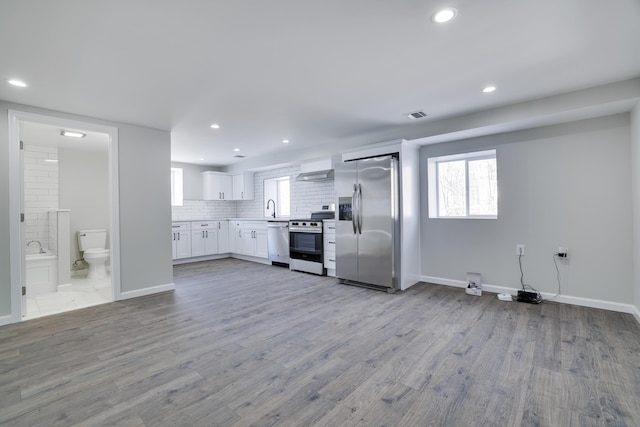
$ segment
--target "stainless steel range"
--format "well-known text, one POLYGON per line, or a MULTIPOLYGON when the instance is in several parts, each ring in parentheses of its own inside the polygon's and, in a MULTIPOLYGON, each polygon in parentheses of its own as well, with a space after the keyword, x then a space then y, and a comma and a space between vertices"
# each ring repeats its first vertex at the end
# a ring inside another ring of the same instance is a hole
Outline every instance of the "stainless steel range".
POLYGON ((289 265, 291 270, 303 271, 320 275, 325 275, 326 271, 323 265, 323 228, 322 219, 335 219, 335 204, 324 205, 318 210, 311 212, 311 218, 301 219, 293 219, 289 221, 290 264, 289 265))

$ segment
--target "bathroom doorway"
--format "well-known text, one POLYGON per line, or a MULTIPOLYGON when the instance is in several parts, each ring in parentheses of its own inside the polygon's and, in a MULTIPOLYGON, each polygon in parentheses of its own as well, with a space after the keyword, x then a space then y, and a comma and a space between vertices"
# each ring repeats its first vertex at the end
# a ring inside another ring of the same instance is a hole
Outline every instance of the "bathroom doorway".
POLYGON ((117 129, 94 124, 26 113, 10 112, 10 139, 19 141, 18 161, 20 162, 19 185, 11 184, 12 208, 17 200, 20 213, 25 215, 20 223, 18 236, 11 241, 16 253, 21 253, 16 280, 12 277, 12 314, 19 305, 20 319, 25 320, 113 301, 119 297, 119 286, 117 192, 117 129), (78 242, 78 235, 87 230, 107 232, 103 249, 104 262, 96 264, 94 257, 84 257, 78 242), (91 266, 85 259, 91 259, 91 266))

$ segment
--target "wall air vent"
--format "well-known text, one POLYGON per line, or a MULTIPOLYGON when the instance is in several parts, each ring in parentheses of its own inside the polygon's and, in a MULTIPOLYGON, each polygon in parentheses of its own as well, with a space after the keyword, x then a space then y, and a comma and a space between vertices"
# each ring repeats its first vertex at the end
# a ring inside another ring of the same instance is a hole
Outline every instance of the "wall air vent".
POLYGON ((234 155, 234 158, 244 158, 247 156, 241 155, 234 155))
POLYGON ((407 117, 414 120, 416 119, 420 119, 426 117, 427 115, 425 112, 421 111, 414 111, 416 112, 409 113, 408 112, 407 117))

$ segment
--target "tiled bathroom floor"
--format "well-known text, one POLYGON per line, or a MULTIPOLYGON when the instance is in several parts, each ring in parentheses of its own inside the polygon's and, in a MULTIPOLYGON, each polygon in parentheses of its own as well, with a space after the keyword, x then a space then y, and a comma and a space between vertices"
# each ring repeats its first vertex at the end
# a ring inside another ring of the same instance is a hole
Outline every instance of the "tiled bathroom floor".
POLYGON ((38 294, 32 297, 27 296, 27 306, 26 315, 22 318, 26 320, 92 306, 113 301, 110 276, 104 279, 92 280, 82 276, 71 277, 71 285, 61 286, 58 292, 54 292, 38 294))

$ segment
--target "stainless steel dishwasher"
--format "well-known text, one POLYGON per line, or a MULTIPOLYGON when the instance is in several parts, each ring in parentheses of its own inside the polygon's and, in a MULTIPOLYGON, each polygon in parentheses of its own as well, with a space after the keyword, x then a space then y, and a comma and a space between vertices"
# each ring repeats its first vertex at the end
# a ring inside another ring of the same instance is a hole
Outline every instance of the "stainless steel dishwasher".
POLYGON ((268 221, 268 244, 269 260, 275 265, 289 266, 290 259, 289 254, 289 223, 280 221, 268 221))

